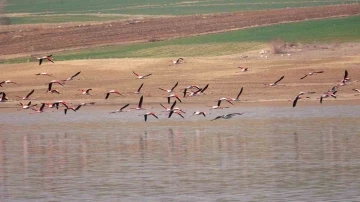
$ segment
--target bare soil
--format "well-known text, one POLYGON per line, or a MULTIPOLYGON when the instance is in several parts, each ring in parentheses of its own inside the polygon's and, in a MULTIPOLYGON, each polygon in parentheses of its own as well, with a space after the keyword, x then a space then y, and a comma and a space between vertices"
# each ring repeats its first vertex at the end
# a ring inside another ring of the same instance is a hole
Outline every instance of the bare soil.
POLYGON ((353 4, 349 5, 342 5, 307 8, 298 8, 258 11, 231 13, 224 13, 204 15, 199 15, 175 17, 139 18, 131 20, 127 20, 97 23, 83 23, 22 25, 0 26, 0 58, 7 58, 16 57, 24 55, 52 53, 57 51, 98 46, 164 40, 171 38, 181 37, 219 32, 221 32, 255 26, 260 26, 285 22, 354 15, 360 14, 360 4, 353 4))

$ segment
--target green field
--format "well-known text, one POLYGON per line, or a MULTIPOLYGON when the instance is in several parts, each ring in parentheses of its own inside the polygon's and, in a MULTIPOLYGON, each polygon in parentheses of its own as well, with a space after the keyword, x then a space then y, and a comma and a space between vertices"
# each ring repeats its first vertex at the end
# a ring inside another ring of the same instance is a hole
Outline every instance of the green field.
POLYGON ((97 21, 102 21, 117 20, 124 19, 127 17, 119 16, 110 16, 112 15, 106 16, 86 15, 48 15, 50 16, 44 15, 35 15, 37 16, 12 17, 10 18, 11 24, 28 24, 49 23, 57 23, 72 22, 76 22, 97 21))
MULTIPOLYGON (((91 59, 106 58, 118 58, 157 57, 176 57, 180 56, 184 57, 193 56, 215 56, 239 53, 261 48, 267 45, 271 40, 280 38, 288 42, 302 43, 321 42, 339 42, 360 41, 360 16, 351 16, 353 17, 338 18, 322 20, 316 20, 294 23, 279 24, 270 26, 253 28, 228 32, 224 33, 175 39, 171 40, 127 45, 115 46, 110 46, 98 48, 91 48, 79 51, 72 51, 60 54, 56 54, 56 60, 91 59)), ((5 61, 8 62, 26 62, 29 58, 20 58, 20 59, 5 61)))
POLYGON ((138 0, 134 1, 126 0, 35 0, 8 0, 6 12, 11 13, 44 13, 67 14, 102 13, 130 14, 135 15, 184 15, 221 12, 229 12, 249 10, 254 10, 271 9, 293 7, 306 7, 330 5, 349 3, 360 3, 360 0, 325 0, 321 1, 309 0, 228 0, 203 0, 195 1, 173 0, 138 0))

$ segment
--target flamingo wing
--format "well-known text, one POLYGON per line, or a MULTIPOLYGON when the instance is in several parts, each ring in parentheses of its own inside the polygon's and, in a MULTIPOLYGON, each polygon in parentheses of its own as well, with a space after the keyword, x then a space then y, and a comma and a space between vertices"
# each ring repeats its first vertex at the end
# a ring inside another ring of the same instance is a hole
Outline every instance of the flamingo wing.
POLYGON ((176 100, 175 100, 170 109, 173 110, 176 104, 176 100))
POLYGON ((141 88, 142 88, 144 83, 142 83, 138 89, 138 92, 140 92, 141 88))
POLYGON ((307 77, 308 75, 309 74, 305 74, 304 76, 299 79, 303 79, 307 77))
POLYGON ((283 75, 282 77, 275 82, 273 83, 276 84, 281 81, 284 77, 283 75))
POLYGON ((27 94, 26 98, 27 98, 33 94, 34 93, 34 89, 29 93, 27 94))
POLYGON ((348 78, 348 71, 346 70, 345 69, 344 80, 347 78, 348 78))
POLYGON ((202 93, 208 88, 209 84, 207 84, 201 91, 202 93))
POLYGON ((143 99, 143 95, 142 95, 139 101, 138 108, 141 108, 142 107, 143 99))
POLYGON ((106 95, 105 99, 109 99, 108 98, 110 94, 111 93, 106 93, 106 95))
POLYGON ((77 76, 82 72, 80 71, 78 72, 69 78, 72 79, 77 76))
POLYGON ((133 71, 132 71, 136 76, 140 76, 138 74, 133 71))
POLYGON ((294 99, 293 104, 292 106, 295 107, 300 96, 299 95, 294 99))
POLYGON ((178 83, 178 82, 171 88, 171 92, 172 91, 177 87, 178 83))
POLYGON ((242 87, 239 93, 236 98, 237 99, 239 99, 240 94, 241 95, 243 91, 243 87, 242 87))
POLYGON ((120 108, 120 112, 121 111, 130 105, 128 104, 124 105, 124 106, 120 108))

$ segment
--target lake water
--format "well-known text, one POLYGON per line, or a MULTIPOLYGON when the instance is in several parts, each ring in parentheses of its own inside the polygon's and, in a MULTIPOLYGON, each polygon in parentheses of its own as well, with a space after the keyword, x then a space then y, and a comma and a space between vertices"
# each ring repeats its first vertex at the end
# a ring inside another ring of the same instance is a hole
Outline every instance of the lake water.
POLYGON ((103 109, 90 109, 85 107, 75 113, 69 112, 66 116, 60 112, 52 113, 30 114, 26 111, 4 112, 0 114, 0 201, 360 201, 360 106, 311 106, 298 108, 284 107, 254 107, 214 110, 207 117, 186 115, 185 119, 175 116, 168 120, 163 114, 157 119, 149 117, 148 122, 144 122, 141 112, 132 112, 109 114, 103 109), (209 121, 213 118, 230 112, 245 112, 243 115, 226 120, 209 121))

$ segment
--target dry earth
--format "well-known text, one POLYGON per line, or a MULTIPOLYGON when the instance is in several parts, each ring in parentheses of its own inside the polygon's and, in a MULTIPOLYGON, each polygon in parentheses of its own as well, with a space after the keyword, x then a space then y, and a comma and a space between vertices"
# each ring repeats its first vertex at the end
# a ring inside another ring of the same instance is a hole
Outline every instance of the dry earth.
POLYGON ((0 58, 8 58, 22 56, 32 54, 41 54, 77 48, 84 48, 94 46, 98 46, 141 42, 159 40, 164 40, 172 38, 226 31, 254 26, 258 26, 293 21, 297 21, 321 18, 335 17, 360 14, 360 4, 353 4, 349 5, 342 5, 307 8, 298 8, 258 11, 231 13, 227 13, 174 17, 144 18, 139 19, 101 23, 61 24, 20 25, 4 26, 0 26, 0 58))
POLYGON ((184 63, 172 66, 169 60, 175 58, 89 60, 67 61, 54 62, 54 64, 47 62, 40 66, 35 61, 24 64, 8 64, 0 66, 2 80, 10 79, 21 84, 20 86, 9 84, 5 84, 0 90, 6 92, 11 101, 0 104, 0 107, 15 107, 19 102, 15 100, 17 96, 24 96, 34 88, 35 92, 32 97, 37 99, 35 103, 65 100, 75 103, 95 101, 99 105, 115 105, 120 106, 127 103, 136 105, 140 96, 126 92, 134 92, 144 82, 144 106, 153 106, 159 108, 159 103, 166 103, 166 95, 158 87, 169 89, 179 80, 179 85, 175 91, 181 96, 180 89, 190 85, 204 86, 208 83, 210 84, 205 96, 182 98, 183 105, 197 105, 203 107, 216 104, 216 100, 222 97, 235 97, 241 88, 244 87, 244 91, 240 98, 244 100, 238 106, 263 105, 271 105, 275 103, 291 106, 291 100, 301 91, 315 91, 310 100, 300 100, 298 106, 318 104, 320 95, 334 86, 343 78, 345 68, 349 73, 349 77, 353 80, 348 85, 340 87, 337 99, 326 99, 322 105, 345 103, 359 103, 360 98, 352 88, 360 88, 360 84, 357 80, 360 76, 360 43, 349 43, 345 44, 316 44, 304 45, 287 49, 290 56, 286 54, 282 56, 269 53, 262 55, 257 51, 246 53, 248 57, 244 58, 239 55, 235 55, 216 57, 203 57, 185 58, 184 63), (55 84, 54 88, 59 90, 62 94, 45 94, 48 85, 44 84, 55 78, 33 75, 42 72, 49 72, 59 79, 66 79, 78 71, 82 71, 77 80, 69 81, 63 87, 55 84), (104 93, 114 88, 124 93, 124 97, 111 95, 106 101, 104 93), (273 82, 284 75, 284 79, 281 83, 286 85, 272 87, 263 85, 273 82), (302 80, 298 79, 308 72, 324 70, 323 74, 313 75, 302 80), (132 71, 142 74, 153 73, 148 79, 136 79, 132 71), (81 88, 92 88, 92 96, 79 95, 81 88), (237 66, 244 66, 249 68, 249 72, 240 72, 237 66))

